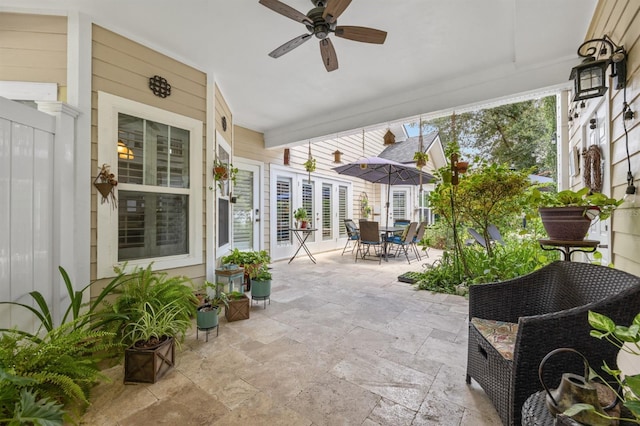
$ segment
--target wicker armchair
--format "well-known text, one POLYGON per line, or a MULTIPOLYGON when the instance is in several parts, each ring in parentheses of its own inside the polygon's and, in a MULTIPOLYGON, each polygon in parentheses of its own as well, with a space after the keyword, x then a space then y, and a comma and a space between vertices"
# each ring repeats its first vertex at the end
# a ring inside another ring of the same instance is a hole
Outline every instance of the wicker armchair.
MULTIPOLYGON (((616 369, 617 348, 607 342, 591 337, 587 311, 592 310, 610 316, 617 324, 630 324, 640 308, 640 278, 625 272, 611 268, 589 264, 559 261, 550 264, 530 274, 509 281, 471 286, 469 297, 469 325, 467 383, 473 378, 479 383, 491 400, 505 425, 521 425, 521 407, 528 396, 542 389, 538 376, 538 366, 544 356, 552 350, 561 347, 572 347, 586 356, 592 368, 598 369, 605 363, 616 369), (512 359, 501 355, 472 322, 472 318, 517 323, 512 359)), ((553 388, 557 387, 562 374, 566 372, 583 373, 584 367, 579 357, 567 357, 545 366, 545 382, 553 388)))

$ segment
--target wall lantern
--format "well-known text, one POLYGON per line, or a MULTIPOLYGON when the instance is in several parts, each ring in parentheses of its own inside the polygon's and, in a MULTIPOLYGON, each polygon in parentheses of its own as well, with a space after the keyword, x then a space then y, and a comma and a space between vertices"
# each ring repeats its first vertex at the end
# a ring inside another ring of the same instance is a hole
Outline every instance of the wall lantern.
POLYGON ((570 79, 574 81, 574 102, 581 100, 602 96, 607 92, 607 77, 606 72, 609 65, 612 65, 612 72, 611 76, 615 78, 614 86, 617 90, 626 87, 626 61, 627 57, 626 52, 622 46, 617 46, 606 34, 601 38, 588 40, 581 44, 577 52, 580 57, 585 58, 582 63, 571 70, 570 79))
POLYGON ((333 162, 336 164, 340 164, 342 163, 341 158, 342 152, 341 152, 338 150, 337 150, 333 152, 334 160, 333 162))
POLYGON ((123 141, 119 140, 118 141, 117 147, 118 157, 120 159, 128 160, 132 160, 134 159, 134 155, 132 150, 126 146, 126 145, 123 141))

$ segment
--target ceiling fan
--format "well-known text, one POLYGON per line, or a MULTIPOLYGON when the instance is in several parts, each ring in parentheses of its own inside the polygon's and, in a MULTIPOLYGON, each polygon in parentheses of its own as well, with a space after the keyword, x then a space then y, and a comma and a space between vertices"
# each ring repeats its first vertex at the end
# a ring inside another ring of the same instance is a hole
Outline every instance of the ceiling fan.
POLYGON ((311 0, 315 7, 305 15, 278 0, 259 0, 259 3, 282 15, 305 25, 308 32, 297 37, 285 43, 268 54, 272 57, 277 58, 299 46, 314 36, 319 39, 320 51, 323 62, 327 71, 335 71, 338 67, 337 56, 329 35, 333 33, 338 37, 356 41, 377 44, 383 44, 386 38, 387 33, 378 29, 356 26, 337 26, 337 19, 350 4, 352 0, 311 0))

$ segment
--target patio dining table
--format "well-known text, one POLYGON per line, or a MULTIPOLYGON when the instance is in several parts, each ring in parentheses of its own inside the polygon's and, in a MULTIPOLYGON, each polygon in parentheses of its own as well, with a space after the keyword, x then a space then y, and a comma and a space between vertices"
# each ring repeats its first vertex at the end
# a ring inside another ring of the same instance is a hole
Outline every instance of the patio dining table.
POLYGON ((388 240, 397 232, 404 231, 405 227, 401 226, 383 226, 378 228, 380 232, 383 237, 383 247, 384 259, 388 262, 389 253, 388 252, 388 240))

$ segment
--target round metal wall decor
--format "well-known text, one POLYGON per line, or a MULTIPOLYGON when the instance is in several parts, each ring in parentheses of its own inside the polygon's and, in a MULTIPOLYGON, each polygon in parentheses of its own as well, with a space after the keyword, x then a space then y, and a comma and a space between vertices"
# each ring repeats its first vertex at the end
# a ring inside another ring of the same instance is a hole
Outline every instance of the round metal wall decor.
POLYGON ((160 76, 156 75, 149 79, 149 87, 154 94, 159 97, 164 98, 168 97, 171 93, 171 86, 166 79, 160 76))

